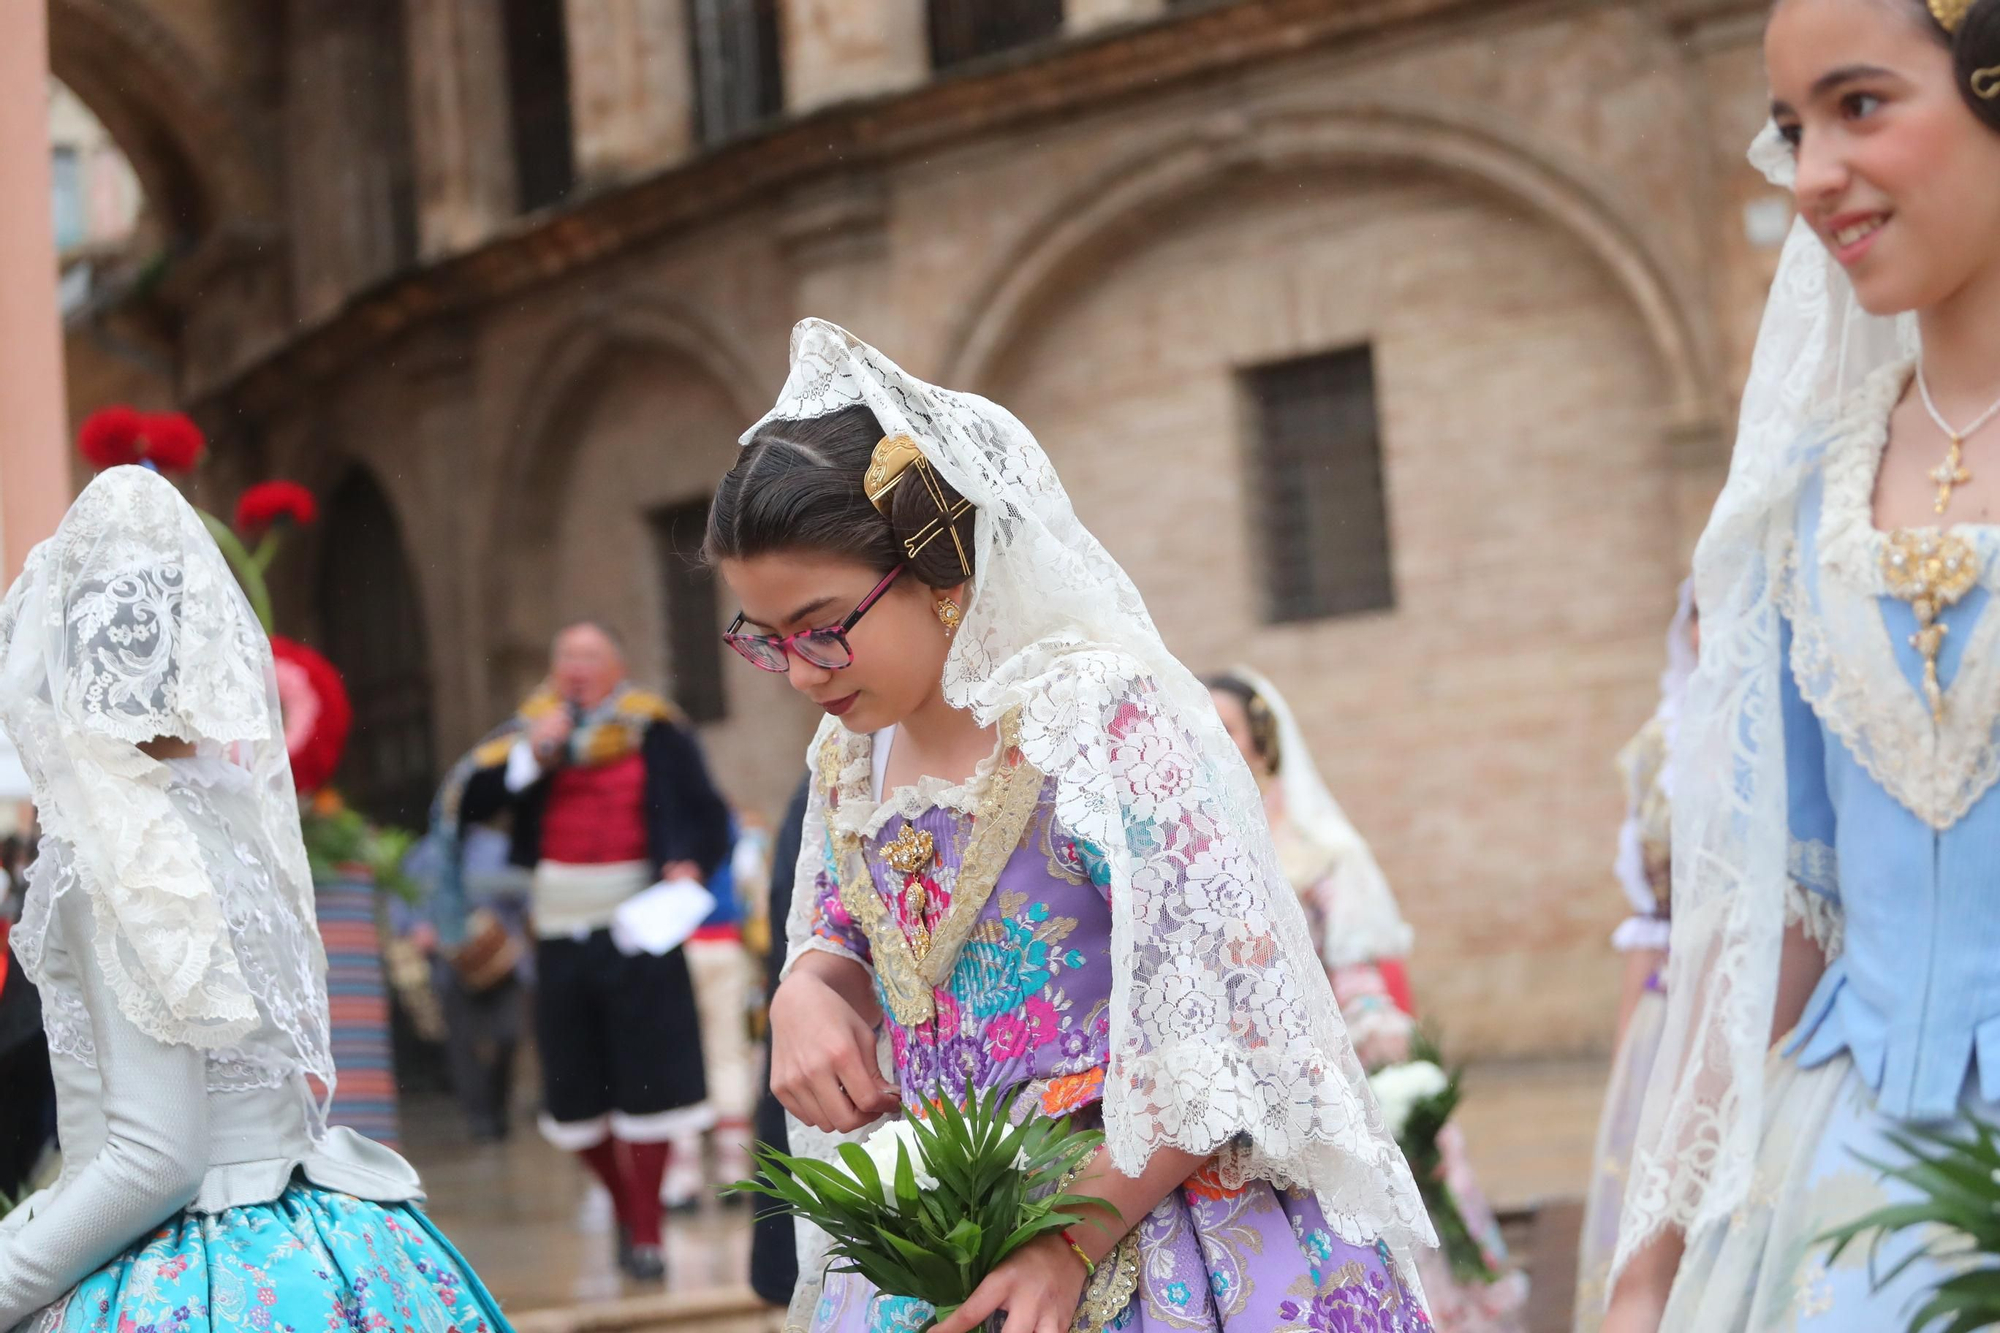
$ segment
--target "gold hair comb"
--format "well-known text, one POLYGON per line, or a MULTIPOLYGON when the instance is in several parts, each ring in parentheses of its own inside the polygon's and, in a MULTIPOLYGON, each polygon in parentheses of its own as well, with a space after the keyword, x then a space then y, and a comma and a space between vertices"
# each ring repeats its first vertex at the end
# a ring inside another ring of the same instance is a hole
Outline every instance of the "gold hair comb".
POLYGON ((885 436, 875 447, 863 478, 864 491, 871 503, 885 517, 889 516, 888 497, 913 466, 937 507, 938 515, 904 542, 906 554, 912 561, 939 533, 950 532, 964 577, 971 578, 970 563, 955 522, 972 508, 971 502, 961 498, 955 505, 948 503, 919 447, 907 434, 885 436))
POLYGON ((913 439, 904 433, 884 437, 875 447, 863 479, 865 493, 874 507, 886 517, 889 512, 886 502, 889 494, 901 480, 909 465, 922 462, 922 454, 913 439))

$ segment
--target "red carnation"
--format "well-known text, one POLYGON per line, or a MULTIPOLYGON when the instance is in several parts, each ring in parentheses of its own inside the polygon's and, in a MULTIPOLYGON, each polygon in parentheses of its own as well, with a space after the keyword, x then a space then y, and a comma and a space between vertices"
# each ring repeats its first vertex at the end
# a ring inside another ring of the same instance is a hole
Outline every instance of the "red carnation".
POLYGON ((100 472, 113 466, 149 462, 163 473, 182 472, 192 468, 200 459, 206 443, 198 426, 182 412, 144 413, 128 406, 114 404, 89 415, 78 430, 78 450, 100 472))
POLYGON ((323 655, 299 642, 273 634, 271 641, 275 660, 286 738, 296 789, 303 793, 315 792, 329 782, 340 764, 353 720, 352 706, 339 671, 323 655))
POLYGON ((285 522, 303 527, 317 521, 317 503, 311 492, 300 484, 288 481, 271 481, 253 485, 240 496, 235 515, 235 529, 246 538, 258 538, 276 523, 285 522))

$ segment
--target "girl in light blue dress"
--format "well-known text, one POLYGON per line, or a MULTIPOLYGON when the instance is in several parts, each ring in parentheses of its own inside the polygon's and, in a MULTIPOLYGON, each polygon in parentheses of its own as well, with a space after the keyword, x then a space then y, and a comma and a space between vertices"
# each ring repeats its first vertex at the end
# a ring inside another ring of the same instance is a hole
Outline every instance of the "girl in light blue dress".
POLYGON ((1882 1333, 1906 1329, 1922 1295, 1948 1274, 1928 1260, 1876 1285, 1923 1238, 1906 1233, 1885 1246, 1871 1272, 1866 1245, 1831 1260, 1825 1233, 1907 1196, 1867 1162, 1898 1159, 1884 1135, 1904 1127, 2000 1120, 2000 609, 2000 207, 2000 0, 1779 0, 1766 37, 1774 121, 1754 156, 1795 193, 1801 216, 1772 291, 1728 484, 1696 554, 1703 651, 1675 737, 1673 797, 1673 927, 1667 1021, 1628 1188, 1608 1331, 1882 1333))
POLYGON ((0 718, 30 773, 43 834, 14 948, 40 990, 58 1095, 63 1175, 0 1222, 0 1328, 46 1333, 217 1333, 370 1330, 398 1333, 505 1333, 507 1325, 489 1294, 422 1212, 416 1173, 393 1151, 324 1121, 334 1084, 325 967, 277 700, 271 650, 240 588, 196 514, 165 479, 140 467, 113 467, 91 482, 51 539, 36 548, 0 610, 0 718))

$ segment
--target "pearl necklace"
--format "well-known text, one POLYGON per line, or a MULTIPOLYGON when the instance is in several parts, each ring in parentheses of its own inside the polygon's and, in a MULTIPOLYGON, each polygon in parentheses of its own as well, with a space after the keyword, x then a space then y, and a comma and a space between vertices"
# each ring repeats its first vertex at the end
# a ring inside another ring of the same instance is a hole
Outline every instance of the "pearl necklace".
POLYGON ((1936 426, 1950 441, 1945 461, 1927 475, 1939 487, 1933 510, 1941 515, 1946 511, 1956 487, 1973 481, 1972 474, 1963 467, 1963 445, 1965 440, 1979 431, 2000 414, 2000 400, 1996 400, 1974 422, 1962 429, 1956 429, 1945 420, 1932 399, 1920 360, 1915 371, 1922 405, 1936 426))

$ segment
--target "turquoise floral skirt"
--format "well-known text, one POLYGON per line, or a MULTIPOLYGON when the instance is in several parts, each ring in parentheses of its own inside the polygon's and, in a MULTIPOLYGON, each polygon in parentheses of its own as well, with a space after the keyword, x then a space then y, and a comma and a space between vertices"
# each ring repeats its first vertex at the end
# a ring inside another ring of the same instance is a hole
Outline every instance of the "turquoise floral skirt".
POLYGON ((414 1205, 374 1203, 296 1183, 273 1203, 229 1209, 216 1215, 179 1214, 83 1281, 67 1297, 27 1320, 26 1333, 205 1333, 256 1329, 257 1333, 510 1333, 497 1304, 452 1245, 414 1205))

